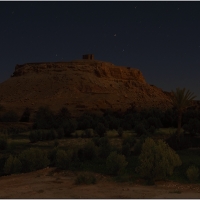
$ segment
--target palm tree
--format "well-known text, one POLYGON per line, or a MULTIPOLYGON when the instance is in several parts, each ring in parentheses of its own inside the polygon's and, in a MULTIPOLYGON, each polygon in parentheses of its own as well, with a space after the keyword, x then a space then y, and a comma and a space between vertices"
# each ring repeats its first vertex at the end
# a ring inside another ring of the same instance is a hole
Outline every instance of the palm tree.
POLYGON ((178 141, 180 138, 181 130, 181 126, 182 116, 183 112, 190 106, 191 106, 192 100, 195 100, 193 99, 197 97, 196 96, 188 90, 185 89, 187 88, 179 89, 181 88, 176 88, 176 92, 172 91, 173 96, 172 99, 173 106, 176 108, 178 115, 178 122, 177 135, 178 141))

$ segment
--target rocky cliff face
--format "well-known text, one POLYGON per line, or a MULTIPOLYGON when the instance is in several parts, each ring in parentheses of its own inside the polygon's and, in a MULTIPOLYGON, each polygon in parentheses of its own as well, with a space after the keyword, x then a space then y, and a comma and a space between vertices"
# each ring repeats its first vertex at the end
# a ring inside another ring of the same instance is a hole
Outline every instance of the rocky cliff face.
POLYGON ((17 65, 11 78, 0 84, 0 104, 7 108, 22 112, 26 106, 36 111, 38 107, 42 105, 48 105, 53 110, 57 110, 64 106, 68 108, 75 116, 82 112, 87 111, 98 112, 103 109, 109 109, 125 111, 133 105, 137 108, 156 107, 165 109, 171 106, 170 96, 157 87, 149 85, 145 80, 142 74, 138 69, 116 66, 111 63, 93 60, 75 60, 77 61, 54 63, 30 63, 22 65, 17 65))

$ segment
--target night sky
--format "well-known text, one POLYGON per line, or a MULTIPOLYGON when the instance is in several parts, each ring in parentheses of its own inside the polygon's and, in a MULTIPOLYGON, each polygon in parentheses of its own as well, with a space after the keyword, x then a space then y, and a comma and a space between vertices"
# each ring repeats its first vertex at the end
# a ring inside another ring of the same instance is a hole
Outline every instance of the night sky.
POLYGON ((136 68, 140 70, 149 84, 152 84, 166 91, 174 90, 178 87, 190 89, 200 100, 200 6, 200 2, 139 2, 133 1, 131 2, 0 2, 0 53, 1 57, 0 64, 0 82, 7 80, 14 71, 16 64, 21 64, 35 62, 48 62, 69 61, 77 59, 81 59, 83 54, 94 54, 96 60, 106 61, 111 62, 116 65, 136 68))

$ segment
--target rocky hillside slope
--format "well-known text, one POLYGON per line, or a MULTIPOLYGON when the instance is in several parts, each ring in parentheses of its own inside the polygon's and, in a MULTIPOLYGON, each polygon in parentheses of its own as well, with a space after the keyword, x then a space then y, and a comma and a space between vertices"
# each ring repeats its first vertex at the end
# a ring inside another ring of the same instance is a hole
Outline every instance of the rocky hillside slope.
POLYGON ((53 110, 57 110, 64 106, 68 108, 73 115, 77 115, 85 111, 98 112, 103 109, 109 109, 125 111, 133 105, 137 108, 156 107, 165 109, 171 106, 171 102, 169 94, 154 86, 147 84, 141 72, 137 69, 126 67, 116 66, 111 63, 94 60, 81 59, 69 62, 43 63, 29 63, 22 65, 17 65, 11 78, 0 84, 0 104, 4 106, 5 108, 14 110, 21 114, 26 106, 35 111, 41 106, 48 105, 53 110))

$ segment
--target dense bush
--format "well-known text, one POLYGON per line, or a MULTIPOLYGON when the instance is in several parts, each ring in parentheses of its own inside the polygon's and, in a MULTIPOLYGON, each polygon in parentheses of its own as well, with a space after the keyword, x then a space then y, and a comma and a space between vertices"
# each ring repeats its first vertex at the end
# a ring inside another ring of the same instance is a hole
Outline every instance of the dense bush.
POLYGON ((117 131, 117 132, 120 138, 121 136, 122 138, 123 132, 123 128, 121 127, 119 127, 117 131))
POLYGON ((105 121, 104 122, 104 126, 105 126, 111 130, 116 129, 118 128, 120 120, 116 117, 114 116, 108 115, 104 117, 105 121))
POLYGON ((22 164, 18 158, 17 157, 13 157, 11 154, 8 159, 6 161, 4 167, 4 173, 7 174, 20 173, 22 169, 22 164))
POLYGON ((29 134, 29 139, 31 143, 34 143, 40 140, 41 140, 41 133, 38 129, 37 131, 31 131, 29 134))
POLYGON ((6 137, 0 137, 0 150, 5 150, 7 147, 8 146, 7 139, 6 137))
POLYGON ((63 127, 63 126, 67 120, 71 119, 71 114, 67 108, 66 107, 62 107, 64 108, 61 108, 56 116, 56 122, 58 127, 63 127))
POLYGON ((186 110, 183 114, 182 119, 182 124, 186 124, 190 121, 188 120, 195 119, 200 119, 200 109, 196 110, 197 109, 190 109, 186 110))
POLYGON ((49 160, 47 156, 46 152, 38 148, 30 148, 30 149, 22 151, 19 155, 19 160, 21 161, 22 165, 22 171, 24 172, 28 172, 44 168, 48 166, 49 164, 49 160))
POLYGON ((140 137, 135 143, 134 147, 133 154, 138 156, 138 154, 139 156, 142 150, 142 146, 144 142, 147 137, 148 136, 144 135, 140 137))
POLYGON ((29 120, 31 112, 30 108, 25 108, 25 109, 21 117, 20 122, 29 122, 29 120))
POLYGON ((52 129, 47 132, 47 136, 46 140, 52 140, 56 139, 56 134, 55 130, 52 129))
POLYGON ((133 113, 128 113, 124 115, 124 116, 120 121, 120 125, 123 129, 124 130, 130 130, 134 128, 135 124, 135 120, 136 120, 133 113))
POLYGON ((175 110, 171 109, 169 109, 165 111, 164 116, 162 119, 162 121, 163 127, 167 128, 168 127, 176 127, 177 125, 177 118, 175 110))
POLYGON ((129 147, 133 147, 134 146, 136 142, 136 138, 132 135, 125 137, 122 142, 122 145, 126 145, 127 143, 131 146, 129 147))
POLYGON ((194 119, 190 119, 188 123, 183 126, 184 130, 189 132, 191 136, 194 136, 198 133, 200 133, 200 120, 196 119, 198 118, 192 118, 194 119))
POLYGON ((131 150, 130 145, 131 144, 127 143, 123 145, 122 146, 122 154, 126 156, 126 157, 131 155, 131 150))
POLYGON ((75 180, 75 184, 79 184, 77 185, 82 184, 95 184, 96 182, 96 176, 95 178, 94 174, 87 172, 83 172, 81 173, 77 176, 75 180))
POLYGON ((63 128, 59 128, 58 130, 57 128, 57 137, 58 139, 62 139, 65 135, 64 129, 63 128))
POLYGON ((98 155, 99 157, 103 158, 107 158, 111 151, 111 145, 109 139, 106 137, 102 137, 101 139, 100 137, 98 144, 99 142, 98 155))
POLYGON ((20 119, 19 118, 16 112, 12 111, 8 111, 2 115, 1 120, 1 121, 6 122, 16 122, 20 119))
POLYGON ((95 145, 92 141, 87 141, 89 142, 85 144, 83 148, 84 156, 85 159, 88 160, 94 160, 92 159, 96 158, 97 154, 97 149, 95 145))
POLYGON ((55 122, 56 124, 56 118, 52 111, 47 107, 40 107, 36 113, 34 117, 34 122, 33 127, 36 129, 50 129, 55 127, 56 126, 55 122))
POLYGON ((56 165, 56 159, 58 148, 55 147, 49 151, 48 154, 48 158, 50 162, 50 166, 55 167, 56 165))
POLYGON ((98 123, 95 129, 96 133, 101 137, 104 137, 106 132, 106 128, 105 127, 102 123, 98 123))
POLYGON ((75 119, 71 119, 66 121, 65 122, 63 125, 64 133, 65 137, 71 137, 71 134, 76 131, 77 127, 77 121, 75 119))
POLYGON ((100 143, 100 137, 98 135, 96 138, 96 136, 92 138, 92 142, 93 141, 95 145, 99 147, 100 143))
POLYGON ((83 113, 81 117, 80 115, 80 119, 79 117, 77 121, 78 123, 78 129, 84 130, 92 128, 94 129, 96 126, 98 122, 97 116, 94 115, 90 113, 83 113))
POLYGON ((140 175, 142 177, 148 180, 149 183, 154 184, 154 180, 159 180, 166 179, 166 177, 173 174, 173 171, 175 167, 181 165, 182 163, 178 155, 175 151, 170 148, 166 143, 159 139, 157 143, 152 139, 151 138, 147 138, 142 146, 142 151, 139 157, 139 165, 136 169, 136 170, 140 175))
POLYGON ((72 160, 73 153, 74 152, 70 150, 66 151, 62 150, 58 150, 56 154, 56 167, 59 169, 68 169, 72 160))
POLYGON ((117 154, 117 152, 111 152, 107 158, 106 161, 106 167, 108 174, 114 175, 118 175, 124 171, 122 170, 124 170, 128 163, 127 163, 124 155, 117 154))
POLYGON ((56 131, 52 129, 50 130, 39 130, 31 131, 29 135, 29 138, 30 142, 34 143, 40 141, 45 141, 52 140, 56 139, 56 131))
POLYGON ((188 178, 190 182, 194 182, 198 180, 199 174, 199 168, 193 165, 194 166, 190 166, 187 170, 186 172, 187 178, 188 178))
POLYGON ((148 131, 146 129, 144 124, 142 123, 140 123, 136 125, 134 129, 135 129, 135 131, 139 137, 140 136, 143 135, 148 134, 148 131))
POLYGON ((86 129, 85 132, 85 136, 84 134, 85 138, 91 138, 93 135, 93 129, 86 129))
POLYGON ((148 130, 148 131, 150 134, 154 134, 156 130, 157 129, 153 126, 150 126, 148 130))
POLYGON ((162 126, 162 124, 159 118, 153 117, 149 117, 147 120, 149 127, 154 126, 157 130, 157 128, 161 128, 162 126))
POLYGON ((189 136, 191 135, 186 135, 182 134, 179 138, 178 140, 177 135, 176 133, 173 133, 170 137, 166 139, 167 144, 173 149, 176 150, 180 150, 189 148, 193 146, 193 142, 191 141, 194 139, 189 136))

